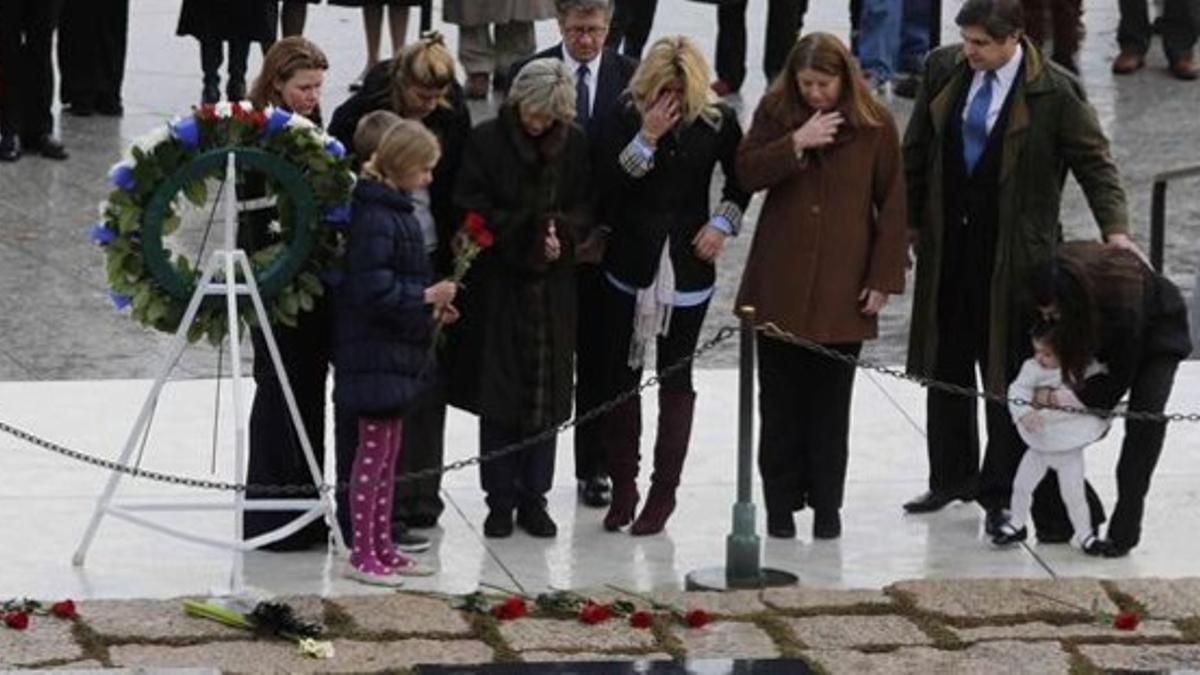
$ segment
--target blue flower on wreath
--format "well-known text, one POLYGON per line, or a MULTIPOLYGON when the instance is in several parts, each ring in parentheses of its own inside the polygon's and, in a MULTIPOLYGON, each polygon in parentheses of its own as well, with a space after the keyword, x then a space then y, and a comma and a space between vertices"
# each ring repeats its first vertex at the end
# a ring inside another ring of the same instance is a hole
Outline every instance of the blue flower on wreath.
POLYGON ((108 295, 115 309, 119 311, 124 309, 132 304, 132 300, 129 296, 110 289, 108 295))
POLYGON ((334 224, 346 224, 350 222, 352 213, 351 206, 348 202, 325 209, 324 219, 327 223, 334 224))
POLYGON ((91 240, 95 243, 101 246, 106 246, 116 239, 117 234, 114 230, 110 228, 104 223, 100 222, 90 226, 89 233, 91 240))
POLYGON ((294 114, 281 108, 274 108, 268 118, 265 132, 267 136, 273 135, 285 129, 291 120, 294 114))
POLYGON ((189 116, 178 121, 172 125, 172 132, 175 138, 189 150, 194 150, 199 147, 200 141, 200 129, 197 121, 194 116, 189 116))
POLYGON ((114 165, 110 171, 109 177, 112 184, 116 187, 126 192, 131 192, 135 189, 137 181, 132 167, 123 161, 114 165))
POLYGON ((340 141, 335 138, 329 138, 325 144, 325 150, 336 159, 340 160, 345 157, 346 151, 344 146, 340 141))

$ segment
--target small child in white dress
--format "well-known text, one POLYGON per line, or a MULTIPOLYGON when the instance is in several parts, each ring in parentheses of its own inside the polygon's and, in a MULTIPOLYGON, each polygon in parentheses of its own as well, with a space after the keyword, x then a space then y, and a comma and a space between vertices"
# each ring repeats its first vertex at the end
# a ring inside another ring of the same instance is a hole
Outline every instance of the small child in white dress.
MULTIPOLYGON (((1109 428, 1109 420, 1097 416, 1009 403, 1010 412, 1020 435, 1028 446, 1013 480, 1010 517, 991 541, 998 546, 1006 546, 1026 540, 1026 522, 1029 517, 1033 491, 1049 469, 1056 470, 1060 492, 1074 530, 1073 544, 1090 554, 1098 542, 1092 527, 1085 492, 1084 447, 1104 437, 1109 428)), ((1061 407, 1085 407, 1063 380, 1061 366, 1054 347, 1054 326, 1040 323, 1031 333, 1034 355, 1025 361, 1018 375, 1009 387, 1008 397, 1032 402, 1038 389, 1052 389, 1054 402, 1061 407)), ((1085 371, 1085 378, 1104 372, 1103 365, 1092 362, 1085 371)))

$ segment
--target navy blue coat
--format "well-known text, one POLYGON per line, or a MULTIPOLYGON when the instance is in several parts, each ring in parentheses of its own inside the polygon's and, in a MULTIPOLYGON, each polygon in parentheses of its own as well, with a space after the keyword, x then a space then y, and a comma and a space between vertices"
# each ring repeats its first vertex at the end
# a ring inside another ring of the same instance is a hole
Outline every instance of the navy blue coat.
POLYGON ((334 290, 335 322, 335 404, 364 417, 392 417, 402 415, 409 402, 424 388, 430 355, 431 311, 424 301, 424 291, 431 283, 431 272, 420 226, 409 195, 364 177, 355 187, 352 217, 344 263, 344 277, 334 290))

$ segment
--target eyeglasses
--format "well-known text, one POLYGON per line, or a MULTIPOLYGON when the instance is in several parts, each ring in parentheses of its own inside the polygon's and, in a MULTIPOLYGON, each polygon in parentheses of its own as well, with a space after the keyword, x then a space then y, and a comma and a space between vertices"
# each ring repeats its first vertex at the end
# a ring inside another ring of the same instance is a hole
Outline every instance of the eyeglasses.
POLYGON ((585 37, 596 38, 601 36, 608 32, 609 28, 606 24, 602 26, 578 26, 564 27, 563 32, 567 35, 573 38, 578 38, 585 37))

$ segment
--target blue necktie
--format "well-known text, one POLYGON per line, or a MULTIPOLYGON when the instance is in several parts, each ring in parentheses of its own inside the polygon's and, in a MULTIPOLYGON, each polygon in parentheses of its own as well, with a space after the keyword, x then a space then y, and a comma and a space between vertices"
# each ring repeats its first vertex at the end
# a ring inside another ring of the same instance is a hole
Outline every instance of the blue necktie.
POLYGON ((971 102, 963 126, 963 156, 968 174, 972 173, 986 148, 988 140, 988 131, 987 124, 988 112, 991 105, 996 75, 994 71, 987 71, 982 85, 971 102))
POLYGON ((577 114, 576 121, 585 129, 588 127, 590 118, 590 94, 587 80, 590 74, 588 66, 585 64, 579 66, 576 72, 576 108, 577 114))

